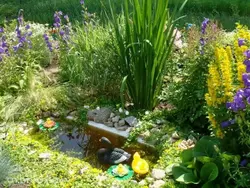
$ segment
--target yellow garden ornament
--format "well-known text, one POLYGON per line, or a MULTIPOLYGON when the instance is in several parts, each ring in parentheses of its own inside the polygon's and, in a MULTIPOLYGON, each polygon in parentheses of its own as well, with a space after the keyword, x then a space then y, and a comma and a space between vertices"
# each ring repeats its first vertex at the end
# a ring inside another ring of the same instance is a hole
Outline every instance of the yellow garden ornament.
POLYGON ((143 175, 147 173, 148 173, 149 169, 149 165, 148 164, 145 160, 141 158, 138 152, 136 152, 133 157, 132 165, 132 169, 138 174, 143 175))

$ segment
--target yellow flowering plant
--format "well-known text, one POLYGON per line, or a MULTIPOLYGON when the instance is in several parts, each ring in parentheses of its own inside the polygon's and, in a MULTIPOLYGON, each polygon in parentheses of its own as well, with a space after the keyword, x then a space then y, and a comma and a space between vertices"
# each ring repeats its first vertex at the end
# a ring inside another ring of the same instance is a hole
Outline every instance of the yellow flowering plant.
POLYGON ((250 51, 249 49, 250 33, 247 27, 237 24, 234 40, 233 44, 226 46, 217 46, 214 53, 214 60, 209 63, 209 73, 207 79, 207 83, 208 91, 205 95, 207 106, 208 118, 211 124, 211 127, 215 136, 222 139, 231 146, 229 150, 239 153, 244 153, 245 147, 250 145, 250 136, 248 136, 250 132, 250 123, 247 119, 249 113, 248 107, 250 103, 250 75, 248 74, 250 71, 250 51), (236 125, 234 129, 231 125, 236 125))

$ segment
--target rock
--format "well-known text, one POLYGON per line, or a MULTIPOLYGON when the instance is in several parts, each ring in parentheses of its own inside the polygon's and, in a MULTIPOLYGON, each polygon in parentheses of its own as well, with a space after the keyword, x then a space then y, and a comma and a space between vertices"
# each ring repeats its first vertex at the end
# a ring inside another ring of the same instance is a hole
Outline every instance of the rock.
POLYGON ((172 144, 178 141, 178 139, 175 139, 171 137, 169 142, 172 144))
POLYGON ((51 153, 41 153, 39 156, 40 159, 50 159, 52 155, 51 153))
POLYGON ((81 169, 80 168, 79 173, 80 175, 84 174, 89 168, 90 167, 85 167, 81 169))
POLYGON ((146 180, 141 180, 138 184, 138 185, 143 186, 147 185, 147 184, 146 180))
POLYGON ((119 121, 118 124, 120 126, 124 126, 125 124, 125 120, 123 119, 119 121))
POLYGON ((149 188, 161 188, 165 183, 166 182, 162 180, 159 180, 155 181, 151 186, 150 184, 149 188))
POLYGON ((23 131, 24 135, 26 135, 32 130, 30 129, 26 129, 23 131))
POLYGON ((175 131, 172 135, 172 138, 177 140, 181 138, 180 137, 178 133, 176 132, 175 131))
POLYGON ((112 118, 112 122, 117 123, 119 122, 120 116, 116 116, 112 118))
POLYGON ((172 175, 172 170, 173 166, 177 165, 175 164, 171 164, 167 166, 165 170, 166 174, 168 175, 172 175))
POLYGON ((194 144, 196 144, 197 140, 193 135, 189 135, 188 140, 192 140, 194 144))
POLYGON ((159 180, 160 179, 161 179, 165 178, 166 174, 164 170, 160 169, 153 169, 152 172, 152 177, 159 180))
POLYGON ((19 125, 22 127, 27 127, 28 126, 27 122, 23 122, 19 125))
POLYGON ((149 183, 152 183, 154 180, 155 179, 151 177, 147 177, 145 180, 149 183))
POLYGON ((167 134, 163 136, 162 136, 161 140, 164 141, 169 139, 171 137, 167 134))
POLYGON ((156 122, 157 125, 161 125, 165 123, 165 120, 159 119, 157 119, 156 122))
POLYGON ((72 120, 70 121, 77 119, 73 116, 69 115, 65 118, 68 120, 72 120))
MULTIPOLYGON (((13 184, 15 185, 11 185, 10 188, 28 188, 31 186, 28 184, 13 184)), ((1 188, 1 185, 0 187, 1 188)))
POLYGON ((51 113, 49 112, 44 112, 43 111, 42 116, 46 118, 50 117, 51 113))
POLYGON ((114 127, 117 128, 118 127, 118 123, 114 123, 114 127))
POLYGON ((138 122, 137 118, 133 116, 129 116, 124 119, 127 124, 132 127, 136 126, 136 125, 138 122))
POLYGON ((110 118, 112 118, 116 116, 114 115, 116 114, 112 113, 110 114, 110 118))
POLYGON ((153 133, 157 133, 161 132, 160 129, 156 128, 152 128, 150 132, 153 133))
POLYGON ((98 174, 97 179, 99 182, 103 181, 107 179, 107 176, 103 175, 99 175, 98 174))
POLYGON ((130 182, 134 184, 135 184, 139 183, 135 180, 131 180, 130 182))
POLYGON ((90 120, 94 121, 98 123, 102 123, 107 122, 108 118, 110 118, 110 116, 112 112, 110 108, 104 107, 102 108, 93 110, 89 110, 87 114, 87 119, 90 120))
POLYGON ((53 112, 52 111, 51 116, 55 118, 59 118, 60 117, 60 113, 58 112, 53 112))
POLYGON ((140 137, 146 138, 150 136, 150 131, 148 130, 139 135, 142 136, 140 137))
POLYGON ((42 124, 43 122, 44 124, 44 120, 40 119, 35 123, 38 125, 42 124))
POLYGON ((114 126, 113 122, 104 122, 105 125, 109 127, 114 127, 114 126))
POLYGON ((128 131, 128 133, 132 131, 132 127, 128 127, 126 130, 127 133, 128 131))
POLYGON ((119 126, 115 129, 122 131, 125 131, 130 127, 126 126, 119 127, 121 126, 119 126))
POLYGON ((189 139, 187 140, 183 140, 178 146, 179 148, 184 150, 192 148, 195 146, 195 142, 194 144, 193 140, 189 139))

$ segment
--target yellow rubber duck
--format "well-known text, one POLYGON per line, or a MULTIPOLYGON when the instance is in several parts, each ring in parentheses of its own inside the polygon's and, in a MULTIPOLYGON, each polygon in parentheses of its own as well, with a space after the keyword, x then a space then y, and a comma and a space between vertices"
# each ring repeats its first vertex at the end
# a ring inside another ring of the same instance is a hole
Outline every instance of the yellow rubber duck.
POLYGON ((143 159, 142 160, 138 152, 137 152, 133 155, 132 168, 132 169, 138 174, 142 175, 148 173, 149 169, 149 166, 147 162, 143 159))

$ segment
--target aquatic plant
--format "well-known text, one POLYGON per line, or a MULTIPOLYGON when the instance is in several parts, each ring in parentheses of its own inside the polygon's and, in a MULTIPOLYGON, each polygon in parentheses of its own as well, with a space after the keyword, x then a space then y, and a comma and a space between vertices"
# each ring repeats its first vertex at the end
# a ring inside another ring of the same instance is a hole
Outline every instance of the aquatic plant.
POLYGON ((179 9, 176 2, 176 6, 170 15, 168 7, 168 1, 162 0, 132 0, 134 1, 125 0, 124 3, 123 21, 116 17, 111 7, 111 18, 115 35, 114 41, 118 45, 114 47, 119 56, 118 62, 119 62, 120 71, 123 77, 122 88, 123 93, 125 90, 125 86, 136 108, 147 109, 152 110, 158 102, 158 97, 161 91, 162 83, 166 65, 168 61, 168 58, 172 48, 175 36, 173 37, 177 17, 181 13, 182 9, 187 1, 185 1, 179 9), (132 13, 130 14, 129 6, 132 6, 132 13))

